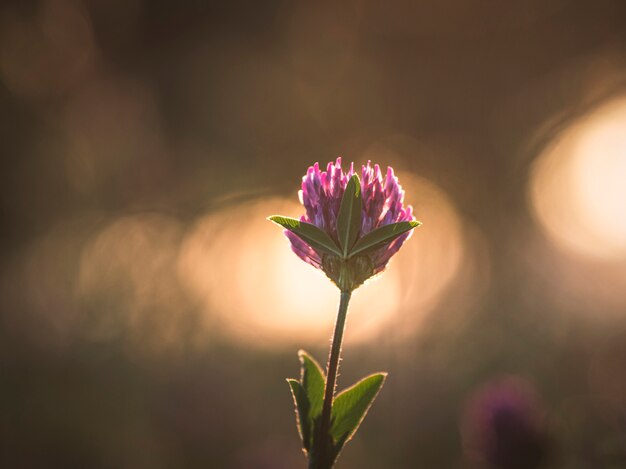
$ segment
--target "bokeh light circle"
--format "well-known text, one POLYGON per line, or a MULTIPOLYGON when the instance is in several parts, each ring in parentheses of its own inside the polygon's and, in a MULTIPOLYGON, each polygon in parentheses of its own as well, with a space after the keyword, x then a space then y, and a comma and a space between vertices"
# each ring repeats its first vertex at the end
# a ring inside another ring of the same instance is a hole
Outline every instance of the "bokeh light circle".
MULTIPOLYGON (((269 197, 231 205, 201 217, 183 240, 178 264, 181 282, 204 307, 208 321, 232 338, 260 346, 274 346, 286 343, 304 345, 308 343, 321 344, 330 337, 335 318, 339 291, 321 272, 304 263, 292 253, 281 229, 266 220, 267 215, 277 214, 298 217, 302 209, 294 195, 293 200, 279 197, 269 197)), ((396 337, 408 337, 415 331, 421 319, 438 304, 447 288, 454 279, 463 256, 464 246, 460 219, 452 204, 442 191, 427 180, 402 173, 400 179, 408 194, 421 202, 416 206, 417 218, 425 222, 394 258, 385 272, 355 291, 351 304, 345 342, 358 342, 376 337, 388 327, 395 325, 402 330, 397 332, 396 337)))
POLYGON ((179 286, 175 268, 179 244, 183 231, 181 222, 174 217, 156 212, 137 212, 116 217, 103 224, 85 244, 81 253, 77 283, 77 294, 83 308, 86 322, 90 324, 87 332, 94 338, 107 339, 123 334, 137 351, 150 353, 165 350, 171 351, 194 337, 187 329, 186 323, 191 319, 186 315, 190 308, 187 297, 179 286))
POLYGON ((626 259, 626 131, 626 96, 606 104, 572 125, 542 154, 534 165, 529 192, 530 202, 536 218, 551 238, 559 245, 578 254, 602 260, 626 259))

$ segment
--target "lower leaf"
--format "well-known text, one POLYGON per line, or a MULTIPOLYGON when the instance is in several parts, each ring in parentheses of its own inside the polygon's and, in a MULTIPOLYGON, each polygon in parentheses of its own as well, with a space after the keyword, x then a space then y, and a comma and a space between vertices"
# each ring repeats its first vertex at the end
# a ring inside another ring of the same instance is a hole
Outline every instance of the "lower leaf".
POLYGON ((333 442, 333 461, 338 456, 345 443, 350 440, 356 432, 385 381, 387 373, 376 373, 365 378, 336 396, 333 403, 331 417, 332 423, 330 432, 333 442))
POLYGON ((311 433, 311 426, 309 422, 309 402, 304 390, 304 389, 299 381, 294 379, 287 379, 288 384, 289 384, 296 407, 297 425, 302 442, 303 447, 306 452, 310 451, 311 433))
POLYGON ((325 381, 325 377, 319 364, 308 354, 301 349, 298 353, 301 364, 301 375, 300 380, 292 379, 287 379, 296 406, 297 424, 302 441, 302 445, 305 453, 310 454, 314 446, 313 442, 316 434, 316 428, 322 409, 325 381))

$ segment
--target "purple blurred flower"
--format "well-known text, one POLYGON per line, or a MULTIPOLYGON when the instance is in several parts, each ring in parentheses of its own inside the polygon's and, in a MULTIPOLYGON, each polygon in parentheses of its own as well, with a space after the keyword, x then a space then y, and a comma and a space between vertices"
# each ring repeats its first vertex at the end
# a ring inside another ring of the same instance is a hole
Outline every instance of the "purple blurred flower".
MULTIPOLYGON (((328 163, 326 171, 321 171, 318 162, 310 167, 303 179, 299 197, 306 211, 299 220, 313 224, 328 234, 334 241, 338 243, 337 220, 343 195, 349 180, 355 174, 352 162, 347 172, 342 171, 341 156, 333 163, 328 163)), ((359 238, 380 227, 394 223, 415 220, 410 205, 403 205, 404 193, 392 168, 388 167, 384 177, 377 163, 372 167, 369 162, 362 166, 361 177, 362 211, 359 238)), ((411 235, 413 231, 408 231, 397 238, 357 260, 357 270, 361 271, 358 277, 357 285, 372 276, 384 270, 390 259, 411 235)), ((316 250, 295 234, 286 229, 285 234, 290 239, 292 250, 304 261, 323 271, 336 283, 336 270, 331 259, 316 250)))
POLYGON ((519 377, 508 376, 486 384, 471 395, 466 403, 461 423, 461 431, 465 453, 468 458, 482 462, 493 468, 508 469, 536 469, 544 466, 550 443, 550 439, 545 421, 545 413, 538 397, 531 384, 519 377))

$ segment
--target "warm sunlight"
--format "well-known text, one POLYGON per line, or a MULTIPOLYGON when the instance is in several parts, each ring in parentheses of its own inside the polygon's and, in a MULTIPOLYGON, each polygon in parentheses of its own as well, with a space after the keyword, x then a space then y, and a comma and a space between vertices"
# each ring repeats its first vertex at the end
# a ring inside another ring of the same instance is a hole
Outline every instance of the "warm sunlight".
MULTIPOLYGON (((240 339, 270 345, 305 338, 310 341, 327 338, 335 317, 338 297, 336 287, 319 271, 305 264, 291 252, 287 240, 276 226, 265 219, 271 213, 284 213, 296 216, 300 210, 299 204, 278 198, 269 198, 238 205, 204 217, 191 232, 183 244, 180 260, 180 270, 192 290, 205 303, 207 314, 216 316, 219 324, 229 333, 240 339), (247 220, 244 226, 234 220, 247 220)), ((365 327, 385 320, 397 304, 397 275, 391 274, 373 282, 355 296, 351 327, 356 335, 365 327), (357 319, 366 304, 376 314, 374 318, 357 319)))
MULTIPOLYGON (((298 217, 301 209, 294 194, 293 201, 274 197, 237 204, 201 218, 183 241, 179 262, 183 282, 204 305, 208 321, 223 327, 225 332, 237 339, 268 346, 295 341, 319 342, 328 339, 334 323, 338 299, 338 290, 321 272, 305 264, 292 253, 280 229, 266 220, 266 216, 277 213, 298 217)), ((428 181, 402 173, 403 187, 420 202, 416 207, 417 216, 429 229, 420 227, 390 264, 385 274, 368 282, 355 292, 351 306, 346 342, 362 341, 376 335, 395 318, 401 319, 402 330, 393 335, 403 337, 413 334, 423 315, 435 307, 442 293, 455 276, 463 250, 462 235, 458 216, 446 196, 428 181)))
POLYGON ((568 249, 598 259, 611 260, 626 259, 626 97, 604 105, 566 130, 535 163, 530 191, 530 197, 536 217, 552 239, 568 249))

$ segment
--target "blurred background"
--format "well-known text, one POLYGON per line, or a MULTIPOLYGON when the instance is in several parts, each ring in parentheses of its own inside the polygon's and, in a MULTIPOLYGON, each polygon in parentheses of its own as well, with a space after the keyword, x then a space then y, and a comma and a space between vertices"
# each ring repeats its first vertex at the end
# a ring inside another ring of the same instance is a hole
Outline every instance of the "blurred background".
POLYGON ((4 468, 304 468, 286 377, 298 377, 297 349, 303 347, 325 363, 338 300, 337 291, 319 272, 295 258, 280 230, 265 220, 269 214, 300 215, 297 192, 307 166, 336 159, 393 166, 422 226, 394 259, 385 274, 356 291, 348 320, 340 389, 368 373, 386 369, 390 377, 359 432, 341 456, 337 468, 626 468, 626 5, 618 0, 441 1, 227 2, 116 0, 4 0, 0 5, 1 270, 0 281, 0 466, 4 468))

